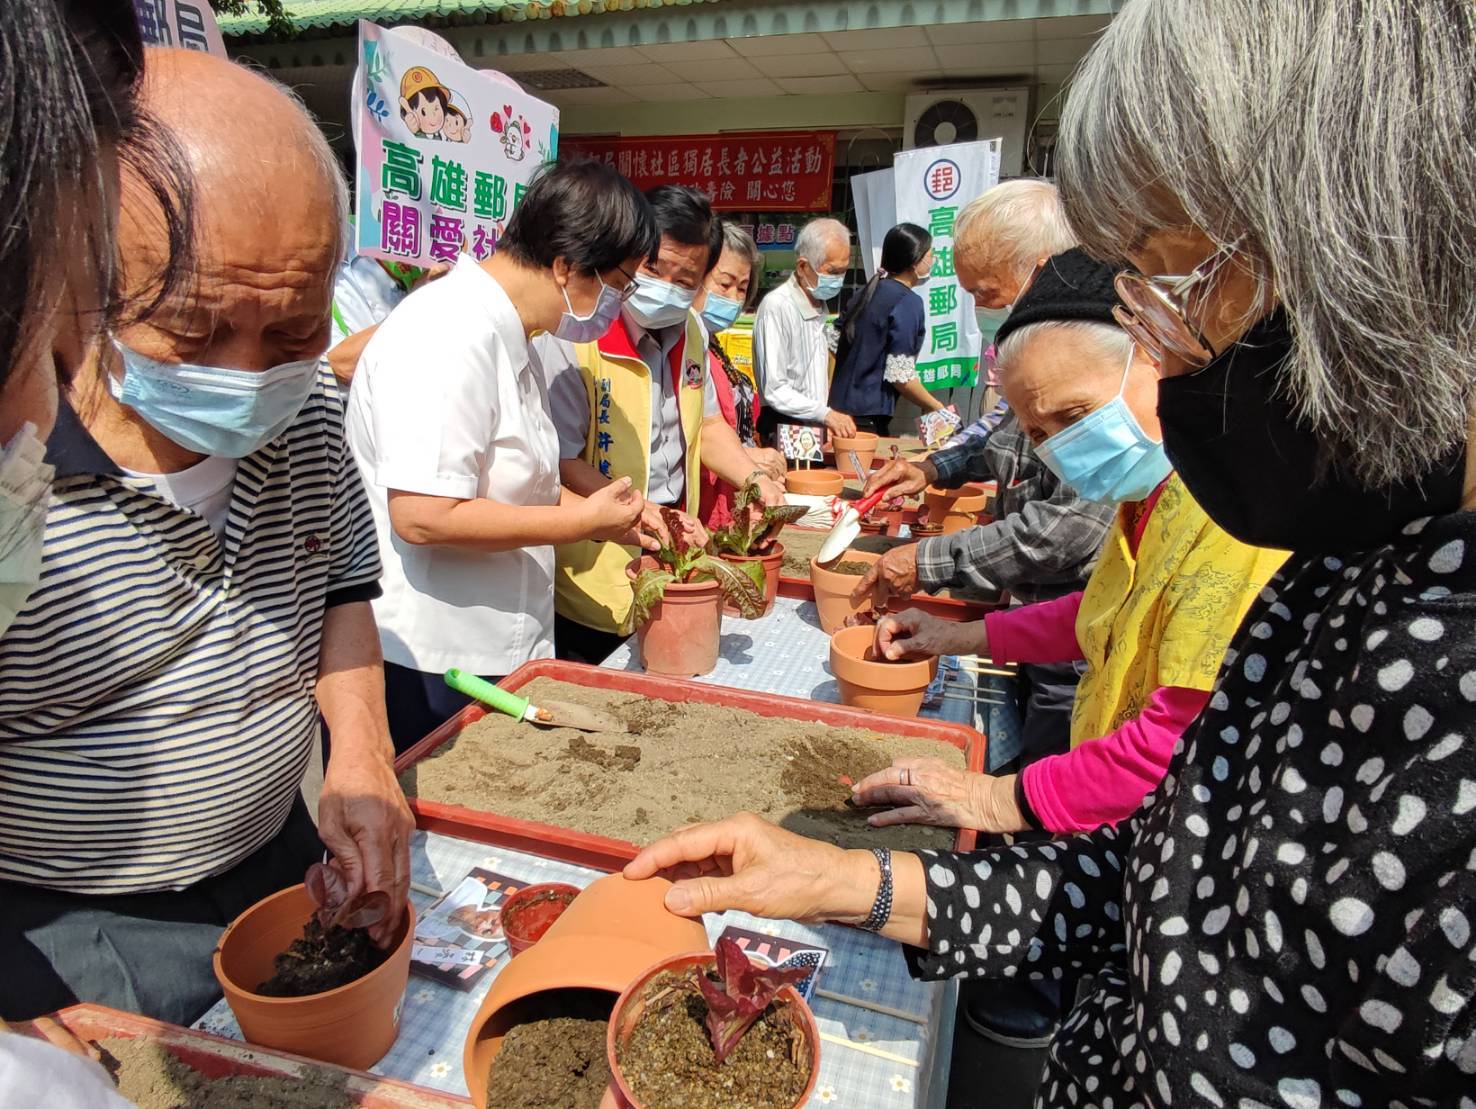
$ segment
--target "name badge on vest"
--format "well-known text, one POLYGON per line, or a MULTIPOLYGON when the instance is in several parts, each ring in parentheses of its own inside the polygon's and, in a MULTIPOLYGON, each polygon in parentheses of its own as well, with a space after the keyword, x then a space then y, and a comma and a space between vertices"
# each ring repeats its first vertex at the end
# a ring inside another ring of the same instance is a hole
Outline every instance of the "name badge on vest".
POLYGON ((702 366, 696 361, 688 361, 685 365, 683 371, 683 385, 688 388, 701 388, 703 383, 702 376, 702 366))

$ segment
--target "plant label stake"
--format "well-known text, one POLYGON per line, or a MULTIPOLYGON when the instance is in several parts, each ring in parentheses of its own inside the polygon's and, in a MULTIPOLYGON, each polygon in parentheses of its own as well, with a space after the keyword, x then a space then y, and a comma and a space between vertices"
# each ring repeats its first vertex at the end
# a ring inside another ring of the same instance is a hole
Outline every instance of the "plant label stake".
POLYGON ((516 719, 549 728, 566 727, 588 732, 628 732, 628 727, 614 716, 588 707, 556 702, 548 702, 536 707, 528 700, 475 676, 455 668, 446 672, 443 678, 449 687, 516 719))
POLYGON ((883 488, 853 505, 848 504, 824 541, 816 560, 823 565, 840 557, 861 532, 861 518, 885 498, 887 490, 883 488))

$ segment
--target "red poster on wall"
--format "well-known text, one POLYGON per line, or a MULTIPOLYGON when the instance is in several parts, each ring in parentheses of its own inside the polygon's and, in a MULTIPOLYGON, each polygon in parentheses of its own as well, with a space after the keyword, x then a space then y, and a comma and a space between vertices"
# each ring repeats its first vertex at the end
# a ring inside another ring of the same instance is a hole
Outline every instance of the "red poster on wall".
POLYGON ((709 194, 716 209, 774 212, 830 211, 836 133, 829 131, 784 131, 675 136, 625 137, 607 139, 560 137, 560 157, 589 156, 608 162, 643 190, 662 184, 691 185, 709 194))

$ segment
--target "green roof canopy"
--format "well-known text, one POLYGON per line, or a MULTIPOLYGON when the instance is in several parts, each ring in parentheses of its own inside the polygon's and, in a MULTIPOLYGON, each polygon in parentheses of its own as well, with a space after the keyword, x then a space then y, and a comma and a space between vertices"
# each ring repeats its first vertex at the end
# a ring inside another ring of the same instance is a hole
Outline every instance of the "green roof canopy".
MULTIPOLYGON (((301 31, 322 32, 331 29, 351 29, 360 18, 386 26, 412 24, 433 27, 532 21, 644 9, 689 6, 718 0, 356 0, 285 0, 290 22, 301 31)), ((264 36, 269 29, 266 17, 255 12, 241 15, 220 15, 217 20, 224 37, 240 39, 264 36)))

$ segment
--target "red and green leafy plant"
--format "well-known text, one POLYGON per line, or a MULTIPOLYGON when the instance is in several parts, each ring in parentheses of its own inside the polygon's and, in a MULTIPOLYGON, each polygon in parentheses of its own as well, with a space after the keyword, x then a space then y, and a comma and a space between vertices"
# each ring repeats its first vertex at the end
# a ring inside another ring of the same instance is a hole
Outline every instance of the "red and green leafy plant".
POLYGON ((681 515, 673 508, 661 508, 662 518, 671 538, 654 556, 658 566, 641 570, 633 583, 633 603, 620 632, 627 636, 648 620, 668 585, 716 581, 724 597, 735 606, 743 617, 753 619, 762 614, 764 602, 764 571, 760 563, 730 563, 723 561, 705 547, 689 541, 681 523, 681 515))
POLYGON ((799 505, 762 506, 758 505, 759 491, 757 483, 750 483, 737 492, 734 502, 734 519, 729 525, 712 533, 709 545, 714 553, 745 556, 757 553, 757 548, 776 535, 781 528, 802 518, 810 511, 808 507, 799 505))
POLYGON ((714 1051, 715 1062, 721 1065, 751 1026, 766 1010, 784 985, 796 985, 813 972, 806 967, 761 967, 754 964, 735 940, 726 936, 721 938, 715 948, 717 978, 699 973, 696 980, 707 1007, 706 1026, 714 1051))
POLYGON ((348 898, 348 882, 340 869, 328 863, 316 863, 308 868, 304 880, 307 892, 316 907, 316 920, 325 933, 335 928, 352 929, 369 928, 385 918, 391 910, 390 895, 384 891, 365 891, 353 898, 348 898))

